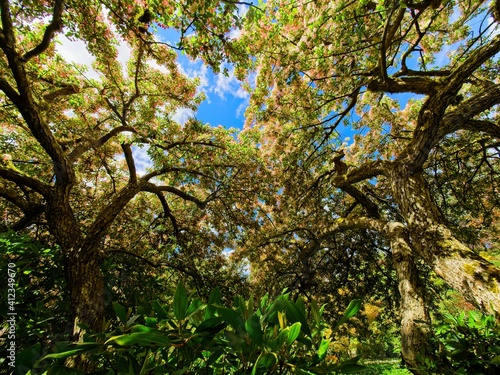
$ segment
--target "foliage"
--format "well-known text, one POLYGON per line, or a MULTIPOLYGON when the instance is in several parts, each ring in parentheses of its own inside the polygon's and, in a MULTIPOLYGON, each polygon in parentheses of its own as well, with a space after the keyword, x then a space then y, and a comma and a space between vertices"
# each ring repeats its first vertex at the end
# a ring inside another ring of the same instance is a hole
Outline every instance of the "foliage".
POLYGON ((364 367, 357 364, 359 357, 340 363, 332 362, 329 356, 334 330, 356 314, 361 306, 361 301, 353 300, 335 327, 328 326, 322 319, 325 307, 319 307, 314 301, 308 310, 300 298, 292 302, 289 293, 284 293, 272 301, 267 295, 258 302, 251 298, 246 300, 237 296, 231 309, 222 305, 219 291, 215 288, 206 304, 197 298, 190 298, 181 282, 177 288, 171 304, 165 306, 155 301, 152 311, 148 312, 139 307, 133 316, 131 308, 127 310, 117 302, 113 304, 118 320, 115 325, 108 321, 108 328, 103 332, 91 332, 88 327, 82 343, 58 343, 56 352, 48 354, 39 360, 32 371, 50 371, 56 375, 75 371, 63 368, 61 360, 70 356, 89 353, 100 369, 109 374, 166 374, 307 374, 350 373, 363 371, 364 367))
POLYGON ((436 323, 433 327, 434 336, 433 343, 438 351, 436 362, 430 362, 426 370, 435 373, 464 374, 498 374, 500 367, 500 325, 495 319, 495 315, 485 315, 472 310, 467 313, 463 312, 457 315, 445 314, 440 323, 436 323))
MULTIPOLYGON (((71 323, 69 319, 69 304, 60 250, 56 247, 49 247, 24 235, 19 235, 12 232, 0 233, 0 269, 7 271, 9 263, 14 264, 15 276, 15 298, 13 307, 16 314, 16 350, 18 361, 24 361, 28 369, 39 357, 41 352, 32 349, 41 348, 41 343, 45 346, 52 346, 54 342, 68 339, 68 332, 71 332, 71 323)), ((7 288, 2 288, 0 312, 1 317, 7 317, 8 307, 7 288)), ((2 337, 0 352, 1 362, 7 358, 7 334, 2 337)), ((5 319, 1 327, 3 333, 8 325, 5 319)), ((23 373, 21 368, 17 366, 18 373, 23 373)))

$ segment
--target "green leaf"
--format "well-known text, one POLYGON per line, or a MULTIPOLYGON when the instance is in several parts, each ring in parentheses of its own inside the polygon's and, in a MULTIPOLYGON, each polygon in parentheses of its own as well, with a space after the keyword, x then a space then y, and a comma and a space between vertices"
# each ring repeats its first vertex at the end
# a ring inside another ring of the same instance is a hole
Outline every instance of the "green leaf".
POLYGON ((220 290, 218 287, 211 291, 211 292, 206 310, 205 309, 205 314, 204 318, 207 319, 212 317, 215 313, 217 304, 221 304, 220 294, 220 290))
POLYGON ((165 347, 170 345, 170 340, 162 333, 160 331, 156 332, 137 332, 116 336, 112 337, 107 340, 105 344, 110 344, 114 343, 121 346, 131 346, 136 344, 142 346, 148 346, 152 345, 165 347))
POLYGON ((158 301, 153 301, 153 309, 155 312, 158 318, 162 320, 168 318, 168 314, 165 308, 160 305, 158 301))
POLYGON ((300 333, 301 329, 301 324, 300 322, 296 322, 289 327, 289 332, 287 340, 287 344, 290 346, 298 337, 300 333))
POLYGON ((356 299, 351 301, 346 310, 343 317, 342 318, 337 324, 335 328, 335 329, 357 314, 357 313, 360 309, 362 304, 362 302, 360 299, 356 299))
POLYGON ((254 365, 253 369, 251 374, 257 374, 257 369, 260 368, 265 368, 268 372, 277 362, 277 357, 275 353, 261 353, 254 365))
POLYGON ((46 359, 64 359, 74 355, 78 355, 95 350, 103 346, 103 344, 99 343, 80 343, 73 346, 71 344, 72 348, 60 352, 47 354, 42 359, 42 361, 46 359))
POLYGON ((146 325, 149 327, 156 327, 157 321, 157 319, 153 317, 145 317, 146 325))
POLYGON ((127 320, 127 314, 125 308, 117 302, 113 302, 113 307, 121 323, 126 324, 127 320))
POLYGON ((254 314, 245 322, 245 327, 248 334, 255 344, 260 345, 262 342, 263 333, 261 328, 260 321, 259 317, 258 316, 254 314))
POLYGON ((289 301, 287 301, 286 308, 286 314, 287 318, 291 323, 300 322, 301 324, 301 329, 306 335, 311 336, 311 332, 306 320, 306 318, 299 309, 293 302, 289 301))
POLYGON ((154 331, 154 329, 148 326, 145 326, 143 325, 138 324, 131 327, 131 331, 132 333, 141 332, 150 332, 154 331))
POLYGON ((188 305, 188 299, 187 292, 182 282, 180 282, 177 287, 174 297, 173 304, 174 311, 174 315, 178 321, 183 320, 186 316, 188 305))
POLYGON ((241 316, 238 312, 231 309, 220 307, 218 309, 218 313, 223 317, 225 321, 233 327, 238 333, 245 331, 245 322, 241 316))
POLYGON ((322 339, 322 340, 318 349, 317 354, 320 360, 323 360, 326 356, 329 345, 330 344, 330 340, 322 339))
POLYGON ((218 332, 223 329, 226 325, 222 316, 217 316, 219 317, 213 317, 205 320, 196 328, 195 333, 209 333, 214 334, 218 332))

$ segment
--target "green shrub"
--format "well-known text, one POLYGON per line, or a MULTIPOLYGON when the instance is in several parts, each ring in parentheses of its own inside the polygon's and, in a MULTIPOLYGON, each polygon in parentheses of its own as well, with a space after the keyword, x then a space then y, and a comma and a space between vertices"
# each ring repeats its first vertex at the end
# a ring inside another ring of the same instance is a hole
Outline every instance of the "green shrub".
MULTIPOLYGON (((2 288, 0 304, 0 317, 14 317, 15 323, 15 339, 0 340, 0 374, 8 374, 13 368, 6 365, 12 362, 8 359, 11 342, 14 343, 16 355, 16 366, 14 370, 14 374, 25 374, 42 355, 42 347, 52 346, 54 342, 68 339, 72 326, 69 320, 69 305, 65 290, 67 289, 64 274, 62 257, 57 247, 50 248, 41 243, 23 235, 19 235, 13 232, 0 233, 0 269, 5 271, 2 277, 6 279, 8 275, 7 270, 11 270, 12 280, 8 288, 2 288), (10 312, 16 315, 6 315, 10 312)), ((0 329, 9 329, 7 319, 1 324, 0 329)), ((8 338, 6 334, 2 339, 8 338)))
POLYGON ((171 306, 153 303, 153 311, 147 314, 140 307, 134 316, 131 309, 126 310, 118 302, 113 305, 118 318, 117 323, 102 332, 87 331, 83 343, 59 343, 55 352, 47 355, 37 362, 32 373, 48 371, 52 374, 77 373, 63 366, 64 360, 70 356, 86 354, 97 364, 98 373, 111 374, 296 374, 316 374, 351 373, 363 371, 364 367, 357 364, 359 357, 340 363, 330 362, 328 354, 333 330, 356 314, 361 304, 359 300, 352 301, 342 318, 333 329, 324 323, 322 316, 324 307, 318 307, 313 301, 308 312, 301 299, 292 302, 288 293, 284 293, 274 300, 264 297, 260 302, 236 296, 233 307, 222 306, 219 290, 213 291, 207 303, 189 297, 182 283, 177 288, 171 306))
POLYGON ((435 363, 430 363, 428 371, 434 373, 457 374, 500 374, 500 326, 496 321, 494 315, 484 315, 471 310, 467 315, 464 311, 456 316, 445 314, 441 323, 433 327, 434 335, 434 344, 437 349, 437 359, 435 363))

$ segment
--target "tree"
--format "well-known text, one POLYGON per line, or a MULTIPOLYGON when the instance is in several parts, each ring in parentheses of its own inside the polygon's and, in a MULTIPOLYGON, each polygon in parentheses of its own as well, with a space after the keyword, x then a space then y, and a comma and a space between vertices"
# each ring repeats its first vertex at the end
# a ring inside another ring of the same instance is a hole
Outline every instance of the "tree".
POLYGON ((196 80, 190 80, 179 73, 174 48, 192 51, 204 48, 208 52, 218 49, 218 54, 209 61, 215 65, 224 58, 223 37, 238 20, 232 15, 237 3, 229 2, 198 4, 190 1, 156 5, 133 1, 92 2, 59 0, 49 3, 31 3, 3 0, 0 4, 1 13, 0 112, 2 127, 0 142, 3 153, 0 169, 0 190, 6 227, 47 232, 62 251, 74 321, 73 333, 77 339, 82 332, 79 324, 84 323, 93 330, 101 329, 104 316, 104 282, 100 267, 110 251, 123 250, 147 223, 161 222, 163 244, 158 250, 177 254, 187 249, 202 257, 212 252, 222 253, 221 241, 213 243, 214 233, 224 233, 225 247, 238 230, 231 220, 235 214, 230 212, 235 201, 244 208, 252 199, 248 192, 250 179, 244 175, 254 162, 254 149, 244 140, 236 140, 233 131, 201 123, 192 117, 183 125, 174 122, 173 115, 180 109, 195 109, 203 97, 196 92, 196 80), (74 40, 81 40, 95 59, 93 67, 100 79, 89 79, 85 73, 86 67, 64 61, 55 48, 58 33, 74 40), (147 28, 159 26, 180 28, 182 38, 177 46, 169 46, 157 40, 147 28), (117 44, 121 41, 129 46, 132 56, 125 68, 118 62, 117 44), (146 154, 151 162, 145 168, 139 164, 146 154))
POLYGON ((500 37, 495 33, 498 2, 492 4, 493 16, 485 1, 445 1, 364 1, 266 2, 261 11, 252 12, 241 41, 257 57, 239 67, 257 72, 247 119, 247 127, 261 128, 265 134, 263 150, 282 172, 274 191, 281 191, 277 198, 279 207, 297 212, 296 217, 308 220, 307 211, 324 210, 332 196, 342 196, 342 206, 328 206, 328 214, 320 215, 323 220, 297 227, 297 221, 279 222, 284 215, 274 213, 268 216, 272 233, 264 238, 284 233, 295 242, 304 238, 302 227, 313 228, 316 241, 323 242, 336 233, 355 228, 377 232, 390 243, 401 293, 403 355, 409 367, 416 368, 420 365, 417 353, 425 351, 427 328, 420 323, 428 320, 423 292, 414 259, 421 259, 452 287, 480 309, 498 314, 500 310, 500 270, 483 256, 498 247, 498 205, 496 198, 499 186, 498 139, 500 135, 497 106, 500 102, 497 53, 500 49, 500 37), (355 133, 353 142, 338 139, 344 125, 355 133))

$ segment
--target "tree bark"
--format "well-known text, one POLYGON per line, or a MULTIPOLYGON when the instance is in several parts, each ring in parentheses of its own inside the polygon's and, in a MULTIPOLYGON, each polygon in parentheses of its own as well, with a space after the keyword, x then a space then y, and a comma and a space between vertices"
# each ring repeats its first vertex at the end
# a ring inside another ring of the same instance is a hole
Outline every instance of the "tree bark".
MULTIPOLYGON (((92 242, 86 241, 69 202, 69 195, 66 189, 59 189, 55 186, 47 201, 47 220, 51 231, 60 247, 64 257, 66 279, 69 291, 70 299, 71 316, 74 323, 72 333, 73 341, 82 341, 84 332, 78 325, 82 323, 87 325, 91 330, 100 331, 103 325, 105 308, 104 303, 104 296, 105 288, 103 276, 100 267, 103 258, 99 248, 99 239, 92 242)), ((95 365, 84 356, 69 357, 66 362, 67 366, 86 371, 94 370, 95 365)))
MULTIPOLYGON (((80 322, 86 325, 93 331, 101 331, 103 327, 105 312, 104 294, 105 288, 104 279, 100 268, 101 258, 96 251, 81 249, 80 248, 71 251, 66 257, 66 269, 67 279, 70 295, 73 320, 73 341, 82 341, 85 330, 79 327, 80 322)), ((95 364, 85 355, 70 357, 66 362, 66 366, 73 367, 86 371, 90 371, 95 370, 95 364)))
POLYGON ((417 269, 413 259, 412 249, 409 244, 409 239, 404 227, 401 223, 392 222, 387 225, 386 232, 389 236, 394 265, 396 271, 400 296, 401 333, 402 351, 402 356, 405 363, 410 370, 415 374, 425 374, 423 364, 423 359, 431 357, 428 346, 430 318, 425 303, 425 299, 419 282, 417 269))
POLYGON ((460 292, 466 299, 477 307, 486 312, 494 313, 499 320, 500 316, 500 270, 473 251, 454 237, 438 207, 431 196, 422 172, 411 173, 411 168, 403 164, 396 164, 390 173, 393 195, 406 221, 412 244, 424 260, 433 267, 436 274, 447 282, 451 287, 460 292))

